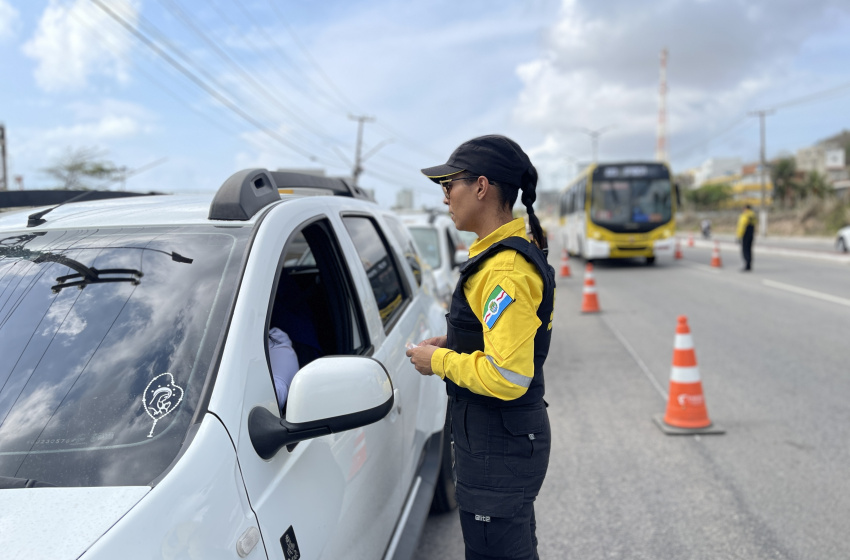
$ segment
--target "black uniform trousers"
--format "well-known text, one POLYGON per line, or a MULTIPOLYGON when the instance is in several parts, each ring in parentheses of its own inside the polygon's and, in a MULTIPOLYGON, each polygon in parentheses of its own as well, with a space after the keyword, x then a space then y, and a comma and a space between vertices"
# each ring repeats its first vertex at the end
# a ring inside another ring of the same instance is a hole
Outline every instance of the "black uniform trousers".
POLYGON ((451 408, 457 482, 457 498, 467 560, 500 559, 525 560, 538 560, 534 503, 543 482, 548 466, 551 438, 549 419, 544 401, 516 406, 497 406, 479 402, 453 398, 451 408))
POLYGON ((746 227, 742 240, 742 254, 745 264, 745 270, 751 270, 752 258, 752 247, 754 236, 754 227, 750 225, 746 227))

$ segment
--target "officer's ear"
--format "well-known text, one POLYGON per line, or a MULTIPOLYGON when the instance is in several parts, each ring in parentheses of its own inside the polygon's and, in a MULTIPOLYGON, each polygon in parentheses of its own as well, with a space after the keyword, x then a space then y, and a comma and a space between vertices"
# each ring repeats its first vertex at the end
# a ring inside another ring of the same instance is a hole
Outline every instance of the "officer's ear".
POLYGON ((483 200, 490 193, 495 193, 495 186, 489 182, 488 178, 484 176, 480 176, 477 181, 475 185, 476 195, 479 200, 483 200))

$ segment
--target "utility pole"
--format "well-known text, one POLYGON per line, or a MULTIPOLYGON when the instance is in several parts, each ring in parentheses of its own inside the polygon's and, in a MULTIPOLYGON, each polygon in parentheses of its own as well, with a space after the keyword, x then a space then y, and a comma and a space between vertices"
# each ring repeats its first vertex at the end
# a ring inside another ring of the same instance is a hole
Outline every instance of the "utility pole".
POLYGON ((352 173, 353 179, 353 186, 358 188, 358 179, 363 170, 361 165, 362 161, 361 156, 363 129, 364 123, 375 121, 374 117, 351 115, 349 115, 349 119, 354 120, 358 122, 358 131, 354 165, 352 173))
POLYGON ((767 237, 767 223, 768 219, 767 215, 766 192, 766 164, 765 131, 765 116, 775 113, 773 109, 767 109, 769 110, 751 111, 749 115, 754 116, 758 116, 760 121, 760 171, 761 193, 761 201, 759 213, 759 234, 763 237, 767 237))
POLYGON ((2 178, 0 181, 0 191, 4 191, 8 190, 9 186, 7 167, 6 144, 5 126, 0 123, 0 160, 2 160, 2 178))

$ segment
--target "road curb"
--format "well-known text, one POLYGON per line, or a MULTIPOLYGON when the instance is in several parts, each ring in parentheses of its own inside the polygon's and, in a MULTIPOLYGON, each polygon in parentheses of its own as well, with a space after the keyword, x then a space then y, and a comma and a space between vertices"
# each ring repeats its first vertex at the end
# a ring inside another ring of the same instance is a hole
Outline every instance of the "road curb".
MULTIPOLYGON (((758 253, 799 258, 807 258, 827 261, 850 265, 850 254, 835 254, 822 252, 801 250, 767 246, 754 243, 753 247, 754 253, 758 253)), ((740 252, 740 244, 723 241, 717 241, 721 249, 727 251, 740 252)), ((694 239, 694 248, 712 249, 716 241, 699 239, 694 239)), ((683 247, 687 249, 687 241, 685 241, 683 247)))

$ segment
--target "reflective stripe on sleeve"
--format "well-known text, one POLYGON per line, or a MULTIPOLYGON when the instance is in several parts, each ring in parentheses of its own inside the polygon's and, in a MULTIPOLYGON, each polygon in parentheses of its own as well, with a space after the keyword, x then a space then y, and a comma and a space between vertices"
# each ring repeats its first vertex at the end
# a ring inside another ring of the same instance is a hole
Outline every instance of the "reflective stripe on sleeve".
POLYGON ((501 374, 504 379, 513 384, 521 387, 528 388, 532 382, 532 378, 524 376, 511 370, 500 367, 494 363, 494 359, 488 355, 486 357, 497 371, 501 374))

